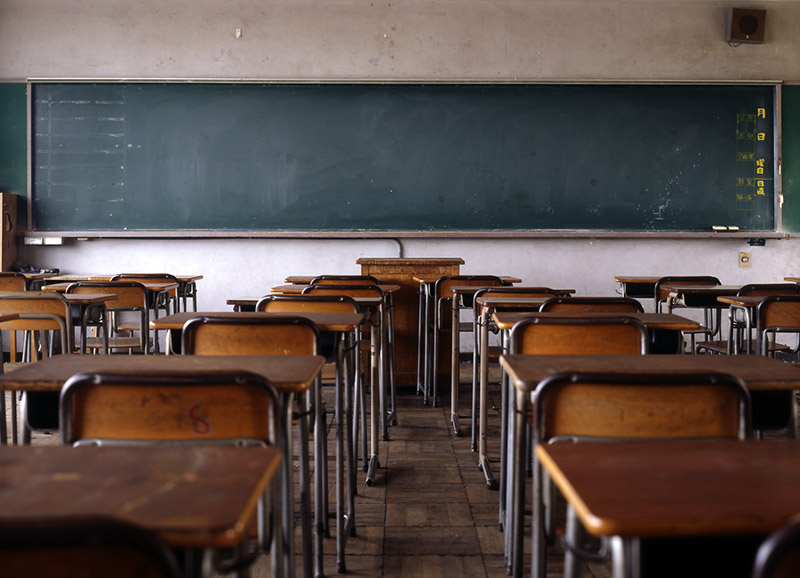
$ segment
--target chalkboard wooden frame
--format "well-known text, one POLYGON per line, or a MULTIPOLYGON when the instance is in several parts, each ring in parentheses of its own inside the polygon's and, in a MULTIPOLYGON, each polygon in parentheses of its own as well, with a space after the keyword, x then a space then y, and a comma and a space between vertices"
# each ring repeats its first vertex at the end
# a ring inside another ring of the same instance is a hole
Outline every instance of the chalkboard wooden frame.
MULTIPOLYGON (((575 211, 590 213, 606 213, 599 221, 585 218, 576 221, 577 227, 572 221, 555 218, 556 227, 545 226, 550 222, 547 211, 555 212, 551 204, 543 203, 541 208, 524 203, 525 191, 515 191, 506 194, 491 190, 489 194, 479 193, 478 189, 471 191, 472 196, 477 198, 477 202, 470 203, 469 195, 463 192, 469 189, 470 179, 476 179, 480 186, 485 181, 480 181, 482 173, 496 172, 492 163, 499 159, 502 163, 509 162, 507 157, 491 158, 492 150, 478 150, 476 157, 470 159, 472 163, 470 176, 458 182, 464 186, 461 190, 439 195, 438 203, 444 205, 445 211, 435 216, 435 221, 426 221, 427 225, 423 227, 414 227, 411 223, 416 223, 419 219, 419 215, 413 215, 410 221, 398 221, 394 212, 409 199, 401 198, 398 205, 389 204, 385 210, 385 214, 377 213, 370 215, 371 222, 380 217, 389 219, 377 226, 370 225, 364 226, 356 220, 334 220, 332 225, 326 222, 321 225, 317 222, 307 228, 297 224, 301 221, 296 221, 289 227, 276 226, 274 221, 261 222, 255 221, 255 226, 250 225, 250 221, 241 218, 243 214, 237 213, 235 217, 242 220, 243 224, 235 223, 231 225, 231 220, 209 223, 195 220, 159 221, 156 227, 142 226, 152 207, 163 206, 165 215, 178 211, 185 205, 197 204, 195 199, 188 198, 190 202, 184 202, 188 197, 179 195, 178 202, 170 205, 170 198, 165 199, 162 191, 156 191, 150 196, 137 194, 144 199, 139 205, 140 221, 132 226, 130 222, 114 222, 113 226, 102 226, 108 221, 98 220, 99 226, 94 226, 94 218, 89 210, 90 217, 76 220, 61 217, 48 221, 42 227, 41 209, 46 203, 45 196, 41 194, 41 187, 37 187, 37 179, 43 165, 39 161, 41 154, 40 139, 37 135, 37 120, 34 109, 35 96, 31 96, 30 104, 32 131, 31 146, 33 150, 31 166, 36 167, 29 179, 30 186, 29 197, 32 201, 29 205, 29 228, 34 235, 50 236, 54 235, 69 236, 107 236, 111 237, 122 236, 166 237, 181 236, 205 236, 218 237, 235 236, 322 237, 347 237, 351 236, 368 237, 426 237, 449 236, 461 237, 482 236, 502 237, 515 236, 641 236, 639 237, 680 235, 705 237, 714 235, 710 230, 712 225, 736 225, 735 219, 716 216, 725 211, 717 211, 714 204, 719 198, 713 197, 705 203, 703 223, 688 220, 689 226, 679 219, 663 228, 657 223, 654 227, 652 218, 647 226, 636 226, 636 221, 630 220, 630 216, 625 216, 622 221, 615 221, 613 215, 620 210, 612 205, 605 206, 601 203, 593 207, 582 197, 578 198, 578 205, 573 204, 555 208, 566 212, 575 211), (527 220, 520 226, 520 220, 512 221, 512 226, 505 225, 504 217, 510 214, 515 218, 517 213, 531 212, 532 208, 544 213, 544 220, 534 221, 538 226, 526 227, 527 220), (452 208, 454 200, 466 204, 468 213, 459 213, 459 219, 469 219, 473 214, 478 216, 476 221, 468 221, 466 226, 460 226, 459 222, 446 221, 446 213, 452 208), (505 203, 507 207, 504 214, 494 220, 484 220, 492 202, 505 203), (487 156, 489 165, 481 165, 482 156, 487 156), (490 222, 488 228, 480 225, 484 222, 490 222), (515 204, 518 199, 522 199, 519 205, 515 204), (90 222, 93 226, 84 226, 90 222)), ((95 80, 79 83, 60 80, 32 81, 31 86, 35 87, 51 85, 61 85, 80 86, 83 91, 88 86, 111 87, 115 89, 122 87, 131 87, 135 91, 139 91, 143 87, 159 87, 169 92, 182 91, 187 89, 179 87, 200 87, 210 91, 230 90, 241 93, 245 88, 263 90, 281 90, 293 92, 293 97, 311 94, 315 91, 327 91, 328 95, 335 91, 344 91, 344 96, 336 100, 332 108, 348 106, 352 96, 348 91, 356 91, 356 93, 371 92, 378 94, 377 106, 375 99, 362 102, 356 112, 362 112, 366 109, 371 115, 376 107, 380 109, 370 117, 370 122, 375 123, 378 117, 386 114, 386 110, 381 108, 381 99, 390 99, 399 91, 405 91, 407 101, 409 93, 412 98, 427 98, 427 94, 434 94, 438 92, 447 92, 453 103, 469 111, 470 102, 462 103, 463 95, 468 92, 481 98, 488 92, 495 91, 509 93, 531 91, 533 86, 538 91, 548 90, 556 92, 547 98, 554 100, 564 100, 581 91, 587 92, 592 96, 603 95, 600 100, 611 98, 604 95, 620 90, 641 90, 646 86, 661 95, 677 90, 677 94, 695 91, 723 91, 719 94, 739 93, 744 90, 758 90, 763 97, 765 90, 772 92, 771 102, 765 107, 766 111, 764 118, 752 119, 754 129, 756 120, 761 123, 758 128, 766 137, 761 145, 763 151, 765 146, 769 150, 763 155, 767 160, 767 173, 766 178, 768 189, 763 198, 757 198, 754 194, 744 195, 761 202, 759 211, 763 213, 754 227, 751 221, 739 227, 739 233, 725 233, 729 236, 770 237, 784 236, 780 231, 780 211, 775 202, 777 185, 772 176, 776 174, 775 167, 778 156, 776 144, 778 140, 778 118, 779 108, 776 103, 778 83, 773 82, 751 83, 706 83, 702 84, 684 83, 653 84, 649 83, 609 83, 593 84, 571 83, 546 84, 528 83, 494 83, 490 84, 478 83, 463 84, 449 83, 393 84, 392 85, 363 83, 354 85, 337 83, 320 84, 280 83, 271 84, 261 83, 232 83, 228 82, 216 83, 205 82, 199 83, 166 83, 162 81, 144 82, 102 82, 95 80)), ((735 164, 740 191, 742 186, 749 190, 755 190, 756 179, 747 173, 753 168, 751 159, 743 177, 740 169, 741 161, 735 164)), ((209 204, 204 208, 208 214, 212 208, 219 207, 223 213, 228 204, 236 205, 237 196, 232 197, 227 194, 216 197, 216 204, 206 198, 209 204)), ((564 150, 556 150, 556 154, 545 151, 526 149, 522 146, 509 146, 512 157, 515 151, 523 150, 525 154, 550 154, 549 159, 557 158, 559 151, 563 156, 564 150)), ((97 211, 98 216, 113 202, 123 204, 128 200, 124 198, 102 197, 108 193, 103 191, 99 199, 99 205, 106 205, 97 211)), ((371 178, 369 174, 357 175, 358 169, 351 160, 344 158, 345 166, 350 161, 355 170, 342 169, 338 177, 371 178)), ((311 205, 310 201, 321 202, 324 196, 314 199, 312 194, 312 199, 306 199, 306 205, 295 209, 296 215, 303 217, 303 211, 311 215, 315 209, 311 205)), ((138 141, 134 138, 125 142, 123 152, 129 152, 138 148, 147 148, 148 141, 138 141)), ((92 200, 82 200, 78 199, 70 209, 86 213, 92 204, 92 200)), ((367 197, 363 196, 351 203, 359 206, 370 205, 374 196, 374 190, 367 189, 367 197)), ((602 185, 602 178, 598 179, 590 175, 586 175, 582 190, 588 190, 593 186, 602 185)), ((677 167, 675 174, 668 172, 662 174, 662 181, 675 177, 679 177, 684 167, 677 167)), ((746 126, 741 130, 737 129, 736 146, 739 147, 740 133, 754 134, 759 131, 751 130, 746 126)), ((107 180, 111 182, 122 181, 127 185, 136 179, 124 174, 121 179, 113 177, 107 180)), ((380 183, 388 197, 393 193, 391 181, 380 183)), ((637 96, 633 103, 637 106, 650 107, 649 101, 637 96)), ((595 132, 601 131, 595 125, 605 128, 612 127, 613 123, 593 122, 592 126, 595 132)), ((483 120, 485 127, 498 124, 496 115, 483 120)), ((431 123, 431 119, 436 120, 436 114, 429 115, 422 120, 422 126, 431 123)), ((294 161, 292 153, 288 153, 280 162, 287 164, 294 161)), ((516 114, 510 111, 504 120, 501 115, 500 120, 506 122, 505 128, 513 124, 508 115, 516 114)), ((397 132, 402 123, 396 117, 391 120, 395 123, 392 128, 397 132)), ((566 128, 571 130, 579 126, 568 118, 566 128)), ((339 203, 346 204, 349 200, 346 195, 340 194, 339 203)), ((427 150, 426 155, 418 156, 417 162, 423 162, 431 153, 427 150)), ((461 116, 453 121, 456 125, 464 123, 463 111, 461 116)), ((226 142, 229 148, 235 147, 235 142, 230 136, 226 142)), ((524 174, 514 182, 517 186, 529 176, 524 174)), ((428 212, 432 212, 431 206, 436 208, 435 204, 422 207, 428 212)), ((521 141, 518 134, 512 144, 519 145, 521 141)), ((674 127, 666 126, 670 133, 678 132, 674 127)), ((670 123, 669 119, 661 121, 663 128, 670 123)), ((149 113, 148 106, 139 106, 145 113, 149 113)), ((129 136, 126 131, 136 132, 130 127, 125 130, 125 137, 129 136)), ((194 105, 202 107, 202 97, 194 105)), ((127 166, 131 158, 126 158, 123 166, 127 166)), ((170 120, 170 116, 163 116, 161 121, 170 120)), ((358 215, 357 209, 347 216, 358 215)), ((627 207, 628 215, 636 213, 627 207)), ((602 100, 606 104, 618 100, 602 100)), ((532 164, 530 158, 521 163, 532 164)), ((442 117, 442 108, 435 112, 442 117)), ((593 145, 596 152, 598 141, 594 141, 593 145)), ((569 169, 569 165, 560 169, 562 172, 569 169)), ((677 147, 683 146, 685 142, 679 141, 677 147)), ((187 108, 186 103, 180 103, 180 107, 187 108)), ((702 163, 700 167, 693 167, 697 170, 703 170, 702 163)), ((294 109, 295 120, 299 112, 294 109)), ((336 141, 336 146, 342 146, 340 141, 336 141)), ((497 146, 488 138, 492 144, 484 146, 497 146)), ((169 148, 164 148, 161 152, 168 152, 169 148)), ((502 191, 508 183, 504 183, 501 187, 502 191)), ((755 116, 757 112, 751 111, 751 116, 755 116)), ((29 90, 29 94, 34 95, 34 90, 29 90)), ((699 100, 714 100, 703 97, 699 100)), ((677 166, 672 158, 672 167, 677 166)), ((412 196, 410 200, 415 201, 419 200, 412 196)), ((669 98, 659 96, 659 98, 670 100, 669 98)), ((138 127, 147 123, 137 123, 138 127)), ((701 154, 705 153, 707 149, 702 149, 701 154)), ((184 167, 182 175, 187 174, 184 167)), ((536 147, 541 147, 543 143, 539 143, 536 147)), ((558 191, 549 195, 558 195, 558 191)), ((479 109, 476 114, 483 114, 479 109)), ((149 141, 150 146, 156 141, 149 141)), ((709 114, 705 110, 701 114, 709 114)), ((320 211, 317 216, 324 215, 320 211)), ((452 130, 452 125, 446 125, 452 130)), ((700 138, 696 135, 690 138, 700 138)), ((518 165, 513 170, 520 169, 518 165)), ((463 175, 463 165, 460 168, 463 175)), ((327 208, 319 211, 331 210, 327 208)), ((391 108, 392 103, 386 106, 391 108)), ((284 150, 279 150, 282 155, 284 150)), ((454 155, 448 160, 453 160, 454 155)), ((694 127, 695 133, 698 127, 694 127)), ((324 192, 330 194, 330 190, 324 192)), ((707 104, 702 102, 703 107, 707 104)), ((353 138, 352 134, 347 137, 353 138)), ((545 140, 544 145, 549 143, 545 140)))

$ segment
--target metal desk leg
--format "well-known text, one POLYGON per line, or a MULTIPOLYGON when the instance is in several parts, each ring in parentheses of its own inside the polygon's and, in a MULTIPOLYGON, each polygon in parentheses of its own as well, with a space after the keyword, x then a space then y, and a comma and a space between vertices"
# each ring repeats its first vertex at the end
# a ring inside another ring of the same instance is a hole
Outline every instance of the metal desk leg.
POLYGON ((374 483, 375 473, 379 465, 379 460, 378 456, 379 448, 379 427, 380 415, 379 400, 381 393, 381 385, 379 364, 380 362, 380 343, 379 339, 378 328, 375 323, 371 323, 371 334, 370 353, 371 361, 370 398, 371 408, 370 423, 371 455, 366 480, 366 484, 371 487, 374 483))
POLYGON ((336 335, 336 349, 337 355, 335 385, 336 390, 335 395, 336 445, 335 455, 336 487, 336 525, 337 547, 337 572, 342 573, 346 572, 345 549, 347 534, 345 530, 345 480, 344 473, 345 451, 345 416, 346 412, 344 400, 345 394, 345 386, 343 382, 344 364, 343 339, 341 335, 336 335))
POLYGON ((387 324, 386 329, 388 352, 389 388, 390 386, 391 398, 390 402, 391 407, 388 419, 389 425, 397 425, 397 415, 396 410, 397 406, 396 397, 396 377, 395 354, 395 341, 393 311, 393 298, 391 294, 387 294, 387 316, 386 320, 387 324))
POLYGON ((451 301, 451 309, 452 321, 451 328, 452 339, 451 354, 451 424, 455 436, 460 437, 464 434, 460 428, 458 414, 460 371, 460 316, 459 299, 457 295, 454 295, 451 301))
POLYGON ((489 308, 484 307, 479 318, 480 332, 480 360, 479 425, 478 451, 479 455, 479 466, 483 471, 487 487, 493 490, 498 488, 497 482, 493 475, 487 454, 487 435, 486 426, 488 419, 488 406, 487 402, 488 392, 488 373, 489 369, 488 338, 488 320, 491 315, 489 308))
POLYGON ((624 539, 618 536, 612 536, 610 541, 612 564, 612 576, 615 578, 640 578, 640 541, 637 539, 624 539))
POLYGON ((417 395, 422 394, 424 395, 425 379, 424 375, 425 367, 424 357, 426 353, 424 333, 425 322, 424 313, 424 284, 420 283, 418 287, 418 337, 417 341, 418 345, 417 350, 417 395))
MULTIPOLYGON (((304 578, 311 578, 313 570, 312 555, 312 540, 311 499, 308 442, 309 438, 309 413, 310 399, 307 394, 298 395, 298 405, 306 415, 302 416, 298 419, 299 438, 298 451, 298 467, 300 498, 301 532, 303 574, 304 578)), ((291 460, 293 453, 287 459, 291 468, 291 460)), ((289 540, 293 540, 293 532, 289 536, 289 540)), ((319 379, 314 387, 319 387, 319 379)), ((289 424, 293 423, 290 414, 289 424)), ((318 509, 320 507, 320 503, 316 503, 318 509)))
MULTIPOLYGON (((512 496, 511 546, 510 561, 512 575, 516 578, 521 578, 523 565, 525 481, 525 445, 523 437, 525 429, 525 416, 527 415, 528 395, 520 392, 515 392, 515 403, 509 400, 513 406, 513 421, 514 427, 513 440, 509 442, 513 450, 513 458, 508 465, 511 472, 513 485, 510 489, 512 496)), ((533 519, 533 547, 535 560, 537 549, 537 544, 540 544, 539 554, 542 573, 537 575, 534 566, 533 578, 545 578, 544 567, 546 560, 546 546, 543 531, 543 519, 540 508, 542 501, 536 497, 541 490, 540 486, 537 493, 537 468, 534 464, 533 519), (537 507, 539 511, 537 516, 537 507)))

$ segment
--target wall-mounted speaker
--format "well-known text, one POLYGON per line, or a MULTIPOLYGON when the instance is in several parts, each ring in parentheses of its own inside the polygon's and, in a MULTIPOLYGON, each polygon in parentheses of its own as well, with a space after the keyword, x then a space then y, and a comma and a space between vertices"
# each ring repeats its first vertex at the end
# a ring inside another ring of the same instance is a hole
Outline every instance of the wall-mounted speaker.
POLYGON ((726 38, 729 43, 764 43, 765 31, 766 10, 762 10, 731 8, 727 14, 726 38))

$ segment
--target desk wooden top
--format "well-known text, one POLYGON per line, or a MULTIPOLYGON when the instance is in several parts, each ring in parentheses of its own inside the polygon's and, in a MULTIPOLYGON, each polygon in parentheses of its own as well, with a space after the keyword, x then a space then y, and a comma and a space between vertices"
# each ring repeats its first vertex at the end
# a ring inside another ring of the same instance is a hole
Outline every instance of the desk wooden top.
POLYGON ((671 294, 680 295, 735 295, 741 289, 741 285, 682 285, 677 283, 675 284, 667 284, 663 285, 663 289, 668 290, 671 294))
POLYGON ((363 320, 363 314, 345 313, 315 313, 309 312, 287 313, 249 312, 234 312, 230 311, 216 312, 182 312, 158 318, 150 321, 150 328, 158 330, 180 330, 188 320, 198 317, 248 318, 260 318, 298 316, 309 319, 322 331, 345 332, 352 331, 358 327, 363 320))
POLYGON ((525 297, 503 296, 492 296, 490 297, 480 297, 476 298, 476 303, 483 308, 490 308, 497 311, 504 310, 522 309, 535 310, 551 297, 525 297))
MULTIPOLYGON (((178 284, 173 282, 156 283, 152 282, 140 283, 150 292, 160 293, 160 292, 178 288, 178 284)), ((42 291, 51 292, 59 292, 63 293, 73 283, 69 282, 62 282, 58 283, 53 283, 42 286, 42 291)))
POLYGON ((660 313, 619 313, 605 312, 601 313, 571 312, 498 312, 493 315, 494 320, 500 330, 511 329, 516 322, 529 317, 556 318, 607 317, 611 318, 630 317, 638 319, 649 329, 676 330, 684 331, 698 329, 701 325, 697 322, 674 314, 660 313))
MULTIPOLYGON (((226 304, 236 307, 250 307, 254 308, 263 296, 245 296, 241 297, 231 298, 226 300, 226 304)), ((351 297, 358 304, 365 307, 376 307, 382 304, 383 300, 378 297, 360 297, 351 297)))
POLYGON ((722 303, 742 307, 756 307, 766 296, 754 296, 721 296, 717 297, 717 300, 722 303))
MULTIPOLYGON (((47 280, 54 283, 65 282, 91 281, 104 282, 110 281, 115 275, 111 274, 66 274, 64 275, 60 275, 50 276, 47 280)), ((195 274, 172 274, 179 282, 184 283, 203 279, 203 275, 195 274)))
POLYGON ((62 297, 64 297, 67 302, 73 305, 91 305, 113 301, 117 300, 120 297, 116 294, 108 293, 88 293, 84 294, 63 294, 62 297))
MULTIPOLYGON (((270 288, 270 293, 297 294, 301 294, 304 289, 310 285, 307 284, 283 284, 270 288)), ((392 284, 380 284, 378 286, 384 294, 390 294, 398 291, 402 288, 400 285, 392 284)), ((331 287, 331 285, 326 285, 326 287, 331 287)))
POLYGON ((556 373, 575 371, 639 373, 651 371, 669 371, 677 373, 696 372, 720 372, 732 374, 741 379, 750 390, 791 390, 800 388, 800 367, 764 356, 728 355, 724 356, 712 355, 502 355, 501 363, 517 389, 524 392, 530 392, 545 378, 556 373))
POLYGON ((755 441, 654 441, 540 445, 536 450, 540 460, 564 495, 574 507, 589 532, 597 536, 689 536, 769 533, 787 522, 800 511, 800 442, 794 440, 755 441))
POLYGON ((256 508, 258 499, 276 472, 281 459, 280 452, 274 448, 180 447, 164 445, 143 447, 74 447, 64 446, 0 447, 0 524, 4 518, 27 520, 45 517, 79 515, 105 515, 118 517, 153 531, 171 547, 229 547, 237 544, 256 508))
MULTIPOLYGON (((104 293, 91 294, 87 293, 88 294, 62 294, 62 296, 70 305, 88 305, 112 301, 118 299, 118 295, 114 294, 104 293)), ((0 293, 0 295, 10 295, 13 293, 0 293)), ((25 292, 21 292, 20 294, 25 294, 25 292)))
POLYGON ((635 283, 650 284, 654 284, 665 275, 634 276, 618 275, 615 278, 615 282, 622 283, 635 283))
POLYGON ((325 361, 323 356, 215 356, 169 355, 57 355, 34 363, 24 365, 13 371, 0 375, 0 390, 51 391, 60 391, 64 383, 73 375, 85 372, 139 372, 143 371, 162 372, 197 371, 209 372, 218 371, 249 371, 268 378, 279 392, 301 392, 307 390, 321 370, 325 361))

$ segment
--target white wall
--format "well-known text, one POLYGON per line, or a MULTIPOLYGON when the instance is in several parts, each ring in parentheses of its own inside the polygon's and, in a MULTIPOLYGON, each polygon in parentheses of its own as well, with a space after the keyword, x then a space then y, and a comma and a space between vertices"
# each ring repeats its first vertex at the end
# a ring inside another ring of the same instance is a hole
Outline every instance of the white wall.
MULTIPOLYGON (((19 81, 29 77, 290 79, 305 80, 385 79, 404 80, 505 79, 742 80, 773 79, 796 82, 800 74, 800 1, 748 2, 746 8, 767 8, 767 43, 730 47, 724 40, 725 12, 733 3, 713 0, 658 1, 564 0, 227 0, 1 0, 0 5, 0 81, 19 81)), ((781 280, 785 275, 800 274, 796 240, 768 240, 766 247, 748 247, 746 240, 584 239, 467 240, 404 240, 404 256, 457 256, 465 259, 464 273, 495 273, 521 276, 524 282, 574 287, 581 294, 610 295, 615 293, 614 274, 715 274, 727 283, 781 280), (738 251, 752 251, 752 267, 738 268, 738 251)), ((199 287, 201 308, 222 308, 228 296, 262 293, 289 274, 357 273, 357 257, 398 256, 398 246, 390 240, 338 241, 266 239, 192 240, 108 240, 68 241, 61 247, 20 246, 20 259, 44 267, 56 267, 65 272, 160 270, 206 275, 199 287)))
MULTIPOLYGON (((754 282, 781 281, 785 275, 800 275, 800 243, 786 240, 767 240, 765 247, 750 247, 745 240, 717 240, 705 241, 668 239, 633 242, 629 239, 549 239, 548 240, 403 240, 404 256, 462 257, 465 261, 462 272, 470 274, 490 273, 521 277, 525 284, 574 288, 582 295, 614 295, 619 288, 614 281, 615 275, 684 274, 711 274, 730 284, 754 282), (739 251, 750 251, 752 258, 751 268, 739 268, 738 261, 739 251)), ((282 283, 287 275, 346 273, 359 273, 356 261, 359 257, 398 257, 398 244, 388 240, 323 241, 262 239, 258 240, 230 239, 226 240, 138 240, 70 241, 63 247, 25 247, 23 252, 25 261, 44 267, 58 267, 64 272, 98 272, 171 271, 177 273, 201 273, 205 278, 198 283, 198 307, 208 310, 227 309, 226 299, 239 296, 257 296, 267 293, 270 287, 282 283)))

